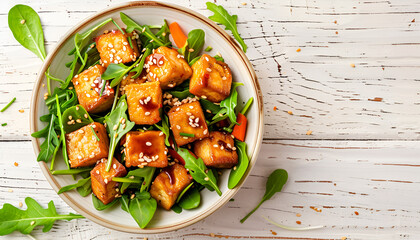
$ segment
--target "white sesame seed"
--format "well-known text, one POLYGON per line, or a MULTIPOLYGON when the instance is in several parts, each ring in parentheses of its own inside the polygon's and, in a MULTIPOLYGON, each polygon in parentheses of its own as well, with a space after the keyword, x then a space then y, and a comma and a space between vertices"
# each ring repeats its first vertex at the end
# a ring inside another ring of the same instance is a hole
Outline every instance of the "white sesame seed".
POLYGON ((31 221, 30 225, 33 226, 35 223, 35 221, 31 221))
POLYGON ((104 179, 105 184, 108 184, 108 179, 104 179))
POLYGON ((86 81, 90 80, 86 77, 83 79, 86 81))
POLYGON ((152 146, 152 143, 150 142, 146 142, 146 146, 152 146))
POLYGON ((208 133, 208 130, 206 128, 203 132, 204 135, 208 133))
POLYGON ((114 63, 117 64, 120 62, 118 60, 114 60, 114 63))
POLYGON ((79 155, 78 158, 79 160, 83 158, 79 155))
POLYGON ((191 48, 187 51, 192 52, 196 51, 195 50, 191 48))
POLYGON ((193 106, 189 106, 190 110, 191 109, 195 108, 193 106))
POLYGON ((96 170, 96 174, 100 174, 99 170, 96 170))
POLYGON ((162 65, 164 62, 163 61, 159 61, 159 65, 162 65))
POLYGON ((82 134, 84 133, 84 130, 80 129, 77 131, 82 134))
POLYGON ((123 51, 126 51, 127 50, 126 46, 123 46, 123 51))
POLYGON ((204 178, 205 181, 209 181, 209 178, 207 177, 204 178))
POLYGON ((84 114, 84 116, 87 120, 88 117, 88 114, 84 114))
POLYGON ((236 149, 236 147, 232 147, 232 150, 235 151, 236 149))
POLYGON ((86 94, 86 95, 89 99, 91 97, 90 94, 86 94))
POLYGON ((182 128, 178 125, 176 125, 176 128, 180 130, 182 128))
POLYGON ((113 48, 113 46, 110 42, 108 45, 109 48, 113 48))
POLYGON ((148 116, 152 113, 149 112, 145 112, 145 115, 148 116))
POLYGON ((165 133, 161 132, 160 131, 159 136, 161 136, 165 133))
POLYGON ((128 43, 127 42, 123 42, 123 45, 128 45, 128 43))
POLYGON ((205 69, 209 72, 213 71, 209 68, 207 68, 205 69))
POLYGON ((207 96, 203 95, 202 94, 201 98, 206 99, 207 99, 207 96))
POLYGON ((218 148, 218 145, 216 144, 214 144, 213 147, 218 148))
POLYGON ((111 49, 112 54, 113 53, 116 53, 116 50, 115 49, 111 49))
POLYGON ((205 57, 206 61, 209 61, 208 57, 205 57))
POLYGON ((233 170, 236 170, 238 168, 235 166, 234 165, 233 170))

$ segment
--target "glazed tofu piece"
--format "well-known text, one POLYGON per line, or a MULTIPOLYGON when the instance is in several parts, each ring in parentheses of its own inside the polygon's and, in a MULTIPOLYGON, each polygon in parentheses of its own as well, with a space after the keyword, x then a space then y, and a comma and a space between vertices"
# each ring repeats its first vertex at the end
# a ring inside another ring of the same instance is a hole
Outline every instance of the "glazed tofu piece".
POLYGON ((125 149, 124 148, 125 156, 125 163, 126 167, 137 166, 141 168, 145 166, 162 168, 167 166, 168 164, 167 152, 168 150, 165 145, 165 135, 160 131, 146 131, 142 132, 138 131, 132 131, 126 134, 125 149))
POLYGON ((133 49, 130 45, 126 35, 118 30, 113 30, 98 36, 95 40, 97 49, 100 55, 101 61, 104 67, 107 67, 111 62, 116 64, 121 63, 127 63, 135 61, 138 56, 139 56, 139 52, 136 41, 134 39, 130 41, 132 41, 133 49))
POLYGON ((79 129, 70 133, 66 134, 66 144, 69 161, 72 168, 80 167, 84 167, 93 165, 99 160, 108 156, 109 146, 109 141, 107 133, 105 127, 100 123, 94 122, 79 129), (96 138, 96 135, 99 139, 99 142, 96 138), (95 133, 93 133, 92 128, 94 129, 95 133))
POLYGON ((162 46, 155 50, 153 54, 149 55, 146 59, 146 63, 145 65, 147 73, 147 78, 151 81, 156 81, 160 82, 162 89, 169 89, 181 84, 185 80, 190 78, 192 74, 192 71, 188 63, 184 60, 183 56, 179 54, 177 50, 170 48, 162 46))
POLYGON ((187 170, 181 164, 175 164, 162 170, 155 179, 152 184, 150 189, 150 193, 153 198, 157 200, 158 204, 168 211, 175 203, 177 198, 184 188, 188 186, 192 182, 192 178, 189 174, 187 170))
POLYGON ((102 80, 101 77, 102 73, 106 70, 100 65, 96 65, 90 67, 81 73, 75 76, 72 80, 79 102, 89 113, 99 113, 107 110, 112 107, 114 96, 114 90, 109 85, 108 81, 102 80), (106 85, 101 97, 100 94, 104 82, 106 85))
POLYGON ((214 58, 206 54, 204 54, 199 60, 192 65, 193 73, 190 82, 190 87, 189 91, 193 94, 200 97, 205 98, 213 102, 219 102, 223 100, 229 96, 231 88, 232 80, 232 76, 230 68, 224 62, 218 61, 214 58))
POLYGON ((206 166, 210 167, 219 168, 231 168, 238 163, 238 156, 236 150, 234 146, 234 141, 230 134, 222 132, 215 131, 210 133, 209 137, 194 143, 194 152, 198 157, 202 159, 206 166))
POLYGON ((93 192, 99 200, 105 204, 107 204, 111 202, 115 199, 119 192, 117 189, 119 185, 117 182, 112 181, 112 177, 124 177, 127 173, 126 169, 117 159, 113 158, 112 161, 112 166, 109 172, 106 172, 107 158, 103 158, 90 172, 91 176, 91 183, 93 192))
POLYGON ((121 95, 124 95, 126 86, 133 84, 139 84, 144 83, 147 79, 145 72, 145 69, 140 75, 138 78, 131 78, 136 74, 135 72, 131 72, 121 80, 120 87, 120 91, 121 95))
POLYGON ((207 126, 201 105, 198 101, 192 101, 194 102, 187 103, 177 106, 172 107, 168 114, 169 119, 172 131, 174 135, 175 140, 178 146, 184 145, 206 137, 209 135, 207 126), (191 134, 194 136, 181 136, 185 134, 191 134))
POLYGON ((162 106, 162 91, 158 82, 146 82, 148 83, 136 84, 130 84, 124 88, 127 96, 128 111, 130 120, 140 125, 144 124, 151 125, 157 123, 161 120, 159 110, 162 106))

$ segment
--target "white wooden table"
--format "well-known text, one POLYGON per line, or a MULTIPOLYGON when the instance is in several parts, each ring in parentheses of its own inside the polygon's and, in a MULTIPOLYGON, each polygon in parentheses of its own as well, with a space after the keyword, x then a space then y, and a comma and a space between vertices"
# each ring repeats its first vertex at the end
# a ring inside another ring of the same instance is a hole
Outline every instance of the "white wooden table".
MULTIPOLYGON (((255 68, 264 94, 265 128, 263 147, 256 166, 244 186, 231 202, 205 220, 179 231, 147 236, 122 233, 104 228, 85 219, 68 222, 58 222, 48 234, 36 229, 32 235, 39 239, 150 239, 212 239, 212 236, 233 239, 342 239, 420 239, 420 233, 420 80, 420 24, 420 0, 357 1, 351 0, 216 0, 231 13, 238 15, 239 30, 249 47, 248 56, 255 68), (276 195, 243 224, 238 221, 256 205, 263 193, 267 176, 275 168, 285 168, 289 173, 289 180, 282 193, 276 195), (295 232, 279 229, 263 220, 261 214, 281 223, 292 226, 326 225, 322 230, 295 232), (323 212, 313 211, 313 206, 323 212), (306 134, 309 129, 313 135, 306 134)), ((7 11, 19 1, 2 1, 0 8, 0 107, 16 96, 18 100, 5 112, 0 114, 0 123, 7 123, 7 127, 0 127, 0 205, 8 202, 17 206, 28 195, 45 205, 53 199, 60 213, 75 212, 56 195, 40 171, 33 152, 29 134, 29 109, 31 92, 41 61, 15 41, 7 25, 7 11)), ((39 14, 44 27, 47 49, 51 49, 60 37, 72 26, 99 10, 123 1, 119 0, 47 0, 37 1, 23 0, 18 3, 30 4, 39 14)), ((171 2, 188 7, 209 17, 204 1, 179 0, 171 2)), ((19 232, 0 239, 23 239, 19 232)))

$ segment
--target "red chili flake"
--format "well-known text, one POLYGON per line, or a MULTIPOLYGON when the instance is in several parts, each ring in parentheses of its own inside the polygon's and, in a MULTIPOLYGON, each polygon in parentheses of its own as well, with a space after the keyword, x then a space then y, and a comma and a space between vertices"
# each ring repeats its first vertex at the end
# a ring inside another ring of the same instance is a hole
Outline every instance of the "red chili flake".
POLYGON ((322 212, 322 209, 319 209, 313 206, 310 206, 310 208, 317 212, 322 212))
POLYGON ((277 233, 272 230, 269 231, 273 234, 271 235, 277 235, 277 233))
POLYGON ((275 107, 274 105, 273 110, 276 111, 277 109, 276 105, 275 107))
POLYGON ((414 19, 410 22, 414 23, 415 21, 415 19, 414 19))
POLYGON ((300 225, 301 223, 301 221, 296 221, 296 223, 300 225))
POLYGON ((359 215, 359 214, 356 210, 355 213, 354 211, 355 215, 359 215))
POLYGON ((367 99, 370 101, 382 102, 383 98, 377 97, 373 98, 375 99, 367 99))

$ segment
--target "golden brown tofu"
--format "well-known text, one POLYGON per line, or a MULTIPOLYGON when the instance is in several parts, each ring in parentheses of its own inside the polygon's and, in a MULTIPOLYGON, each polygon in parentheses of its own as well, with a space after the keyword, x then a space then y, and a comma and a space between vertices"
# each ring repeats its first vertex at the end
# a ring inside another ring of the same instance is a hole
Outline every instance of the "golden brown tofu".
POLYGON ((136 166, 141 167, 145 166, 156 167, 162 168, 168 166, 167 152, 168 150, 165 145, 165 135, 160 131, 146 131, 142 132, 138 131, 132 131, 126 134, 125 147, 124 151, 125 153, 125 163, 126 167, 136 166))
POLYGON ((153 54, 149 55, 146 59, 146 63, 145 65, 149 81, 159 81, 162 89, 169 89, 181 84, 182 82, 191 77, 192 73, 191 67, 189 65, 179 53, 174 49, 162 46, 155 50, 153 54))
POLYGON ((230 134, 215 131, 210 133, 209 137, 194 143, 194 152, 198 157, 202 159, 206 166, 210 167, 219 168, 231 168, 238 163, 238 156, 236 150, 234 146, 234 141, 230 134))
POLYGON ((109 146, 109 141, 107 133, 105 127, 100 123, 94 122, 79 129, 70 133, 66 134, 66 144, 69 161, 72 168, 80 167, 84 167, 93 165, 99 160, 108 156, 109 146), (93 128, 99 140, 98 142, 92 130, 93 128))
POLYGON ((157 123, 161 120, 159 110, 162 106, 162 91, 158 82, 146 82, 148 83, 136 84, 131 84, 125 87, 127 97, 128 111, 130 120, 140 125, 143 124, 151 125, 157 123))
POLYGON ((104 67, 107 67, 111 62, 116 64, 121 63, 127 63, 135 61, 138 56, 139 56, 139 52, 136 41, 133 38, 132 43, 133 47, 132 49, 130 45, 126 35, 122 33, 118 30, 113 30, 98 36, 95 40, 97 49, 100 55, 101 60, 104 67))
POLYGON ((97 113, 102 112, 107 110, 112 107, 114 96, 114 89, 110 88, 108 81, 101 80, 101 76, 105 69, 100 65, 96 65, 87 69, 81 73, 77 75, 72 79, 77 95, 80 104, 90 113, 97 113), (105 81, 106 84, 102 96, 100 96, 101 89, 105 81))
POLYGON ((189 174, 187 170, 181 164, 175 164, 162 170, 155 179, 152 184, 150 189, 150 193, 153 198, 157 200, 158 204, 168 211, 175 203, 177 198, 184 188, 188 186, 192 182, 192 178, 189 174))
POLYGON ((125 168, 119 161, 114 158, 112 160, 112 166, 109 172, 106 172, 107 159, 105 157, 90 172, 91 176, 91 180, 92 190, 96 197, 105 204, 112 202, 116 197, 119 192, 117 189, 120 185, 116 182, 112 181, 112 177, 124 177, 127 172, 125 168))
POLYGON ((194 101, 194 102, 182 104, 183 105, 172 107, 168 114, 169 119, 172 131, 174 135, 175 140, 178 146, 181 146, 192 142, 198 139, 206 138, 209 135, 207 126, 201 105, 198 101, 194 101), (184 134, 192 134, 195 136, 181 136, 184 134))
POLYGON ((132 77, 137 73, 134 72, 130 72, 127 76, 122 78, 120 85, 120 89, 121 95, 124 95, 125 93, 125 87, 132 84, 139 84, 144 83, 147 79, 145 72, 146 71, 143 71, 138 78, 133 79, 132 77))
POLYGON ((231 88, 232 80, 232 76, 231 71, 228 65, 206 54, 204 54, 199 60, 192 65, 193 73, 190 82, 190 87, 189 91, 193 94, 200 97, 205 98, 213 102, 219 102, 223 100, 229 96, 231 88))

